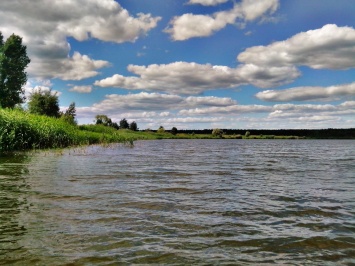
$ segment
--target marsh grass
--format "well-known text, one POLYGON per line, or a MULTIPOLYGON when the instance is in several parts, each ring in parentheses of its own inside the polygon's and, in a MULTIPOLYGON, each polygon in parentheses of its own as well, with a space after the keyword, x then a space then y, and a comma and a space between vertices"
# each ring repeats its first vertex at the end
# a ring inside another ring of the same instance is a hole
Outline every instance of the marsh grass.
MULTIPOLYGON (((28 150, 29 149, 46 149, 61 148, 73 146, 96 144, 122 143, 132 145, 135 140, 177 139, 211 139, 220 138, 220 136, 215 136, 211 134, 195 134, 179 133, 175 135, 166 131, 162 132, 144 131, 134 131, 127 129, 122 129, 118 130, 114 128, 102 125, 84 125, 78 126, 67 123, 62 119, 52 118, 45 116, 30 114, 22 110, 0 109, 0 152, 28 150)), ((252 135, 246 136, 238 134, 239 135, 223 135, 222 138, 231 139, 296 139, 305 137, 289 136, 259 135, 252 135)))
POLYGON ((134 142, 130 138, 126 138, 118 133, 105 129, 94 127, 87 130, 80 129, 78 126, 71 125, 60 119, 52 118, 45 116, 35 115, 19 110, 0 109, 0 152, 18 150, 56 148, 60 148, 78 145, 119 142, 134 142))

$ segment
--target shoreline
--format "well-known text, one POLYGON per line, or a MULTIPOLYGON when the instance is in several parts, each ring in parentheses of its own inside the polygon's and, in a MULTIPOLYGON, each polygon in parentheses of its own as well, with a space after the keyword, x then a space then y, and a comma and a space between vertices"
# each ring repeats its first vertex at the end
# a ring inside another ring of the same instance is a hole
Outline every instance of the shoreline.
POLYGON ((0 153, 11 151, 37 150, 63 148, 95 144, 126 143, 133 145, 134 141, 141 140, 176 139, 284 139, 355 139, 355 128, 341 129, 293 129, 271 130, 249 129, 251 130, 239 129, 221 129, 218 135, 212 135, 212 129, 196 130, 179 130, 173 135, 169 129, 162 132, 150 130, 133 131, 126 129, 118 129, 102 125, 73 125, 59 119, 43 116, 30 114, 20 110, 0 109, 0 153))

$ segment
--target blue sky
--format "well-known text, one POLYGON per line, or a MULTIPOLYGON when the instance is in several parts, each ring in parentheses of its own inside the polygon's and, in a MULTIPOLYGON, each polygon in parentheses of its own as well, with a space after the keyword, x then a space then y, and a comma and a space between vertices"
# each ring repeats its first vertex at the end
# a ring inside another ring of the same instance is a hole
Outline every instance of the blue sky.
POLYGON ((13 33, 22 36, 32 61, 27 70, 29 77, 26 89, 27 94, 39 88, 43 90, 50 89, 58 93, 61 107, 65 109, 72 101, 77 105, 77 119, 80 124, 92 123, 96 114, 106 114, 118 123, 124 117, 130 122, 136 121, 140 129, 157 128, 161 125, 168 129, 174 126, 181 129, 230 128, 270 128, 344 128, 355 127, 355 6, 353 0, 244 0, 240 1, 220 0, 81 0, 53 1, 49 0, 23 1, 2 0, 0 4, 0 30, 6 38, 13 33))

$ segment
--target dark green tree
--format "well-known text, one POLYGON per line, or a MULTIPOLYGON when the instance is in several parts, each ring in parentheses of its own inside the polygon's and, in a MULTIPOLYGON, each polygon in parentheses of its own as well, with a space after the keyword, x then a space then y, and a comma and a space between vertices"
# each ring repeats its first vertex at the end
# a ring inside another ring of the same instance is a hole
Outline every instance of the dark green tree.
POLYGON ((134 121, 130 123, 129 129, 135 131, 139 130, 138 129, 137 123, 134 121))
POLYGON ((157 129, 157 133, 165 133, 165 130, 163 126, 160 126, 158 130, 157 129))
POLYGON ((113 122, 111 126, 112 127, 118 130, 119 128, 119 127, 118 123, 114 122, 113 122))
POLYGON ((25 69, 30 62, 27 52, 26 46, 22 45, 22 38, 16 35, 12 34, 4 44, 3 37, 0 31, 0 107, 5 108, 12 108, 16 105, 24 102, 25 99, 24 94, 24 90, 23 86, 27 83, 27 74, 25 71, 25 69))
POLYGON ((178 128, 174 127, 171 129, 171 133, 174 135, 178 134, 177 133, 177 129, 178 128))
POLYGON ((60 113, 59 102, 57 94, 52 92, 51 90, 47 91, 43 91, 39 90, 30 95, 28 105, 28 109, 30 113, 49 116, 52 117, 60 117, 60 113))
POLYGON ((61 115, 61 119, 62 119, 67 122, 71 124, 76 125, 77 123, 75 117, 76 117, 76 113, 75 102, 72 102, 69 106, 67 110, 61 115))
POLYGON ((119 124, 121 129, 128 129, 129 128, 129 124, 125 118, 123 118, 120 122, 119 124))
POLYGON ((110 118, 106 115, 96 115, 94 123, 99 125, 100 124, 107 126, 112 126, 113 123, 112 122, 111 118, 110 118))
POLYGON ((216 128, 212 130, 212 134, 213 136, 222 138, 223 136, 223 131, 221 130, 222 129, 216 128))

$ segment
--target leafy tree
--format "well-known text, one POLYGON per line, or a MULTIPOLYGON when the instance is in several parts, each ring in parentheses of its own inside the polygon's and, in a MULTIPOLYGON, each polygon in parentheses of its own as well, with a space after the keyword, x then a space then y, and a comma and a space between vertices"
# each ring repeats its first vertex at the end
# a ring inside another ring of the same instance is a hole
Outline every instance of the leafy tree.
POLYGON ((165 131, 164 127, 162 126, 161 125, 157 131, 157 133, 164 133, 165 131))
POLYGON ((246 131, 245 136, 245 137, 249 137, 250 136, 250 132, 248 131, 246 131))
POLYGON ((213 128, 212 135, 218 137, 222 137, 223 135, 223 131, 221 129, 217 128, 215 128, 214 130, 213 128))
POLYGON ((77 123, 75 119, 76 115, 76 113, 75 102, 72 102, 69 106, 65 113, 61 115, 61 119, 62 119, 67 122, 71 124, 76 125, 77 123))
POLYGON ((17 104, 23 103, 25 99, 23 86, 27 83, 27 74, 24 70, 31 61, 27 55, 26 46, 22 45, 22 38, 18 36, 13 34, 4 43, 2 34, 0 31, 0 107, 5 108, 13 108, 17 104))
POLYGON ((29 112, 35 114, 44 115, 52 117, 60 117, 58 96, 50 90, 48 91, 44 91, 38 90, 30 95, 28 105, 29 112))
POLYGON ((94 121, 96 125, 97 124, 101 124, 107 126, 112 126, 112 120, 106 115, 96 115, 95 118, 96 120, 94 121))
POLYGON ((112 127, 118 130, 119 129, 119 125, 115 122, 113 122, 111 126, 112 127))
POLYGON ((137 123, 134 121, 130 123, 129 129, 133 131, 137 131, 138 130, 137 123))
POLYGON ((124 118, 120 121, 119 125, 121 129, 128 129, 129 128, 129 124, 125 118, 124 118))
POLYGON ((174 135, 178 134, 177 133, 177 129, 178 128, 174 127, 171 129, 171 133, 174 135))

